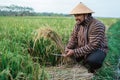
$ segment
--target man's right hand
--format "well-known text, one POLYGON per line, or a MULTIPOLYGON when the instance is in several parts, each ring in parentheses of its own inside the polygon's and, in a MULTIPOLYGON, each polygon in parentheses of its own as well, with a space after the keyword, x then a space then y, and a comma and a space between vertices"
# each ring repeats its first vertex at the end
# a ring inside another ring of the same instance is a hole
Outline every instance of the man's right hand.
POLYGON ((65 53, 67 54, 68 53, 70 49, 66 48, 65 49, 65 53))
POLYGON ((71 48, 69 51, 65 56, 65 57, 69 57, 73 55, 74 53, 74 52, 71 48))

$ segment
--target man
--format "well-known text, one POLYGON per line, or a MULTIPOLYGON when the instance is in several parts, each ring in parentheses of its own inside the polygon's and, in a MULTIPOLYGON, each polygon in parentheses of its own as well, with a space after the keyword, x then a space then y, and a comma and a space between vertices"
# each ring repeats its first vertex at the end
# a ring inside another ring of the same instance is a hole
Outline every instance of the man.
POLYGON ((108 50, 107 43, 105 35, 105 28, 104 24, 99 21, 96 19, 92 17, 92 15, 93 11, 91 10, 83 4, 81 3, 80 3, 72 10, 71 14, 74 15, 76 22, 74 29, 71 35, 71 37, 68 44, 67 45, 65 50, 66 52, 66 57, 72 57, 72 58, 74 57, 77 62, 80 62, 82 59, 84 63, 89 65, 90 68, 89 69, 90 72, 94 73, 95 70, 101 67, 104 60, 106 56, 107 50, 108 50))

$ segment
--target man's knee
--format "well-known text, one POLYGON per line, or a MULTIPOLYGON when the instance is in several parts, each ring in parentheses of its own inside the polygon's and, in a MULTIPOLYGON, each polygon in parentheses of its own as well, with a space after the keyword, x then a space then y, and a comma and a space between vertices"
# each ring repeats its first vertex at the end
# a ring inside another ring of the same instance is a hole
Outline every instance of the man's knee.
POLYGON ((95 61, 97 60, 92 59, 88 59, 86 60, 87 64, 96 69, 100 68, 102 65, 102 63, 95 61))
POLYGON ((92 67, 96 68, 100 68, 101 67, 105 57, 106 56, 105 53, 99 50, 96 50, 96 51, 92 53, 89 55, 88 56, 86 60, 86 64, 87 63, 92 67))

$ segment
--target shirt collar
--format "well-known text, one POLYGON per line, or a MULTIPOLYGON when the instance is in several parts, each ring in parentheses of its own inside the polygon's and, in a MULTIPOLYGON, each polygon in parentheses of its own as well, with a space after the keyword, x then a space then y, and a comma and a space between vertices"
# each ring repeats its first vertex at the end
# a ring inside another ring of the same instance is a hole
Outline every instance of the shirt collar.
POLYGON ((80 25, 84 26, 88 26, 91 21, 93 18, 92 16, 87 16, 89 17, 80 24, 80 25))

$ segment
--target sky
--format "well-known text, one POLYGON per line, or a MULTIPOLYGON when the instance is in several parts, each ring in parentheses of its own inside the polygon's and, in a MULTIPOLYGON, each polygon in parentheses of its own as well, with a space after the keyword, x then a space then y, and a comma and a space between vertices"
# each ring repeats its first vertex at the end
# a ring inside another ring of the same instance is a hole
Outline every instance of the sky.
POLYGON ((120 19, 120 0, 0 0, 0 6, 5 6, 3 5, 7 6, 15 4, 14 5, 29 7, 31 7, 35 10, 33 11, 40 12, 49 12, 58 13, 69 14, 72 9, 78 4, 81 2, 87 6, 88 7, 95 12, 93 15, 93 16, 100 17, 119 17, 120 19))

